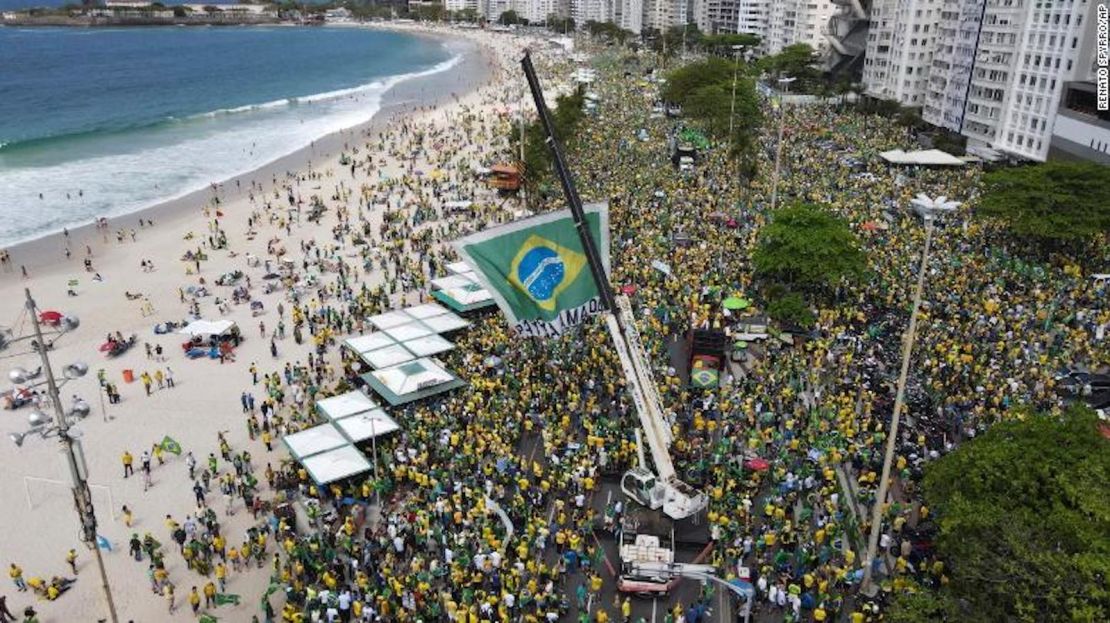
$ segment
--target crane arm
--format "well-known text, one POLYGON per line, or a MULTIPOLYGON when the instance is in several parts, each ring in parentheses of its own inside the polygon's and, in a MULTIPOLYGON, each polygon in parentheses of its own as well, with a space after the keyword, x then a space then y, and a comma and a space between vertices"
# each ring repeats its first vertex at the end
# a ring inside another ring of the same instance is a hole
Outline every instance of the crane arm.
POLYGON ((623 332, 613 313, 606 313, 605 319, 625 375, 628 380, 642 429, 651 453, 657 475, 663 483, 669 481, 676 475, 669 453, 670 430, 662 416, 658 402, 652 405, 645 392, 642 376, 638 371, 632 354, 624 337, 626 331, 635 331, 634 327, 626 326, 623 332))

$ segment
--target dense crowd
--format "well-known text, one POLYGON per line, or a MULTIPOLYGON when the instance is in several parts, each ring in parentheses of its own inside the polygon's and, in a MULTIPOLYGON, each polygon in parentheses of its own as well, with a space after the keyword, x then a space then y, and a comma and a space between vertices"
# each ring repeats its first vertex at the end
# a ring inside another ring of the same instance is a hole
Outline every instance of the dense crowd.
MULTIPOLYGON (((711 149, 691 172, 680 172, 668 161, 667 138, 676 121, 651 113, 659 86, 644 79, 647 57, 630 64, 609 52, 597 58, 599 110, 569 142, 569 156, 585 200, 609 200, 613 223, 613 286, 627 288, 673 430, 675 462, 683 478, 710 493, 711 562, 726 579, 750 568, 762 616, 791 621, 870 618, 869 604, 856 596, 865 531, 879 476, 899 351, 925 231, 907 205, 916 193, 948 196, 965 203, 936 235, 908 393, 908 421, 899 438, 894 499, 884 512, 885 592, 946 580, 944 566, 924 544, 932 518, 913 487, 923 464, 1024 405, 1043 410, 1059 407, 1052 379, 1061 368, 1110 362, 1107 342, 1093 339, 1097 327, 1110 321, 1105 292, 1086 278, 1089 262, 1107 265, 1107 247, 1085 262, 1057 255, 1035 263, 996 226, 971 219, 980 170, 976 164, 954 169, 890 168, 876 159, 878 151, 909 145, 913 137, 895 122, 834 105, 787 107, 779 200, 818 202, 844 217, 855 228, 868 258, 871 280, 818 301, 816 327, 788 344, 773 339, 751 348, 724 374, 720 389, 694 390, 685 383, 673 352, 692 327, 728 328, 738 317, 720 304, 729 295, 763 300, 749 257, 769 212, 776 134, 772 118, 764 125, 756 179, 742 181, 721 148, 711 149), (765 458, 769 469, 746 469, 744 458, 765 458), (674 245, 675 232, 687 234, 692 244, 674 245)), ((519 203, 482 190, 473 166, 513 152, 506 140, 524 82, 510 67, 493 70, 511 73, 483 90, 483 107, 458 109, 443 123, 403 120, 344 150, 343 159, 308 175, 275 179, 274 189, 252 188, 252 228, 270 228, 290 245, 271 244, 269 263, 291 258, 300 277, 271 327, 259 326, 276 359, 288 325, 293 339, 313 342, 315 353, 267 372, 266 362, 253 363, 240 402, 251 447, 234 449, 223 434, 204 465, 185 457, 198 508, 181 522, 167 515, 165 535, 135 533, 129 547, 172 612, 186 584, 189 607, 216 606, 228 579, 245 566, 268 567, 273 579, 258 618, 289 621, 599 621, 632 618, 627 598, 601 599, 615 582, 598 536, 613 532, 630 509, 621 500, 594 500, 603 480, 635 464, 636 417, 606 332, 596 323, 554 340, 517 340, 497 314, 476 319, 444 359, 468 387, 392 411, 403 431, 378 441, 381 475, 319 487, 275 446, 280 436, 317 424, 313 400, 351 387, 336 344, 346 335, 370 332, 366 317, 421 300, 455 256, 444 242, 514 217, 519 203), (221 492, 225 516, 241 507, 257 520, 244 536, 223 534, 212 490, 221 492), (172 580, 164 570, 164 556, 182 556, 194 574, 172 580), (287 510, 292 500, 306 506, 312 527, 300 531, 287 510), (447 214, 445 201, 475 199, 473 211, 447 214), (334 212, 334 218, 299 222, 301 211, 334 212), (389 163, 405 165, 400 175, 385 174, 389 163), (510 536, 497 511, 504 511, 514 528, 510 536), (362 510, 380 495, 381 509, 362 510)), ((667 607, 667 621, 704 621, 709 595, 667 607)), ((574 66, 567 58, 544 54, 538 65, 547 85, 566 78, 574 66)), ((559 207, 561 200, 532 197, 536 211, 559 207)))

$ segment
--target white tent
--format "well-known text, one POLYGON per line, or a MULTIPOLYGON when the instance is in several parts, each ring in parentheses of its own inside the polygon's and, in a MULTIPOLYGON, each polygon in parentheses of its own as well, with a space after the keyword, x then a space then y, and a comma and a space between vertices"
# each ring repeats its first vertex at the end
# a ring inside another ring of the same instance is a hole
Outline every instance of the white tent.
POLYGON ((455 288, 463 288, 475 282, 465 274, 456 274, 446 277, 434 279, 431 282, 434 289, 447 290, 455 288))
POLYGON ((432 303, 428 303, 404 309, 403 311, 414 318, 419 320, 450 313, 450 310, 440 305, 432 303))
POLYGON ((376 437, 380 437, 401 429, 400 425, 390 417, 381 409, 376 409, 371 411, 338 420, 334 423, 352 442, 357 443, 376 437))
POLYGON ((399 343, 395 345, 361 354, 361 358, 373 369, 381 369, 396 365, 417 358, 399 343))
POLYGON ((360 391, 351 391, 344 394, 334 396, 316 401, 316 406, 329 420, 335 420, 366 412, 378 407, 379 404, 360 391))
POLYGON ((429 328, 437 333, 444 333, 454 331, 469 326, 470 323, 455 314, 451 314, 438 316, 426 319, 421 322, 429 328))
POLYGON ((455 275, 473 272, 469 265, 461 261, 457 261, 446 265, 446 267, 449 273, 455 275))
POLYGON ((412 317, 398 310, 388 312, 370 317, 369 320, 372 324, 382 330, 412 322, 412 317))
POLYGON ((334 425, 328 423, 317 426, 283 437, 283 441, 295 458, 299 460, 349 444, 347 440, 334 425))
POLYGON ((492 300, 492 295, 487 289, 479 287, 464 287, 462 288, 453 288, 445 289, 444 292, 451 298, 463 305, 471 305, 492 300))
POLYGON ((344 446, 306 458, 301 462, 312 478, 318 485, 323 485, 371 470, 371 464, 358 449, 351 445, 344 446))
POLYGON ((964 166, 966 161, 940 150, 935 149, 906 152, 900 149, 896 149, 879 153, 880 157, 892 164, 941 166, 964 166))
POLYGON ((422 389, 452 380, 454 377, 431 359, 426 358, 374 372, 371 374, 395 394, 402 395, 416 392, 422 389))
POLYGON ((236 325, 235 321, 228 320, 218 320, 214 321, 204 320, 195 320, 178 331, 179 334, 195 336, 210 336, 214 335, 218 336, 228 334, 236 325))
POLYGON ((344 345, 354 352, 359 354, 379 349, 395 344, 396 341, 383 332, 375 332, 370 334, 348 338, 344 340, 344 345))
POLYGON ((434 355, 454 349, 456 345, 437 334, 433 334, 404 342, 402 344, 407 350, 417 357, 424 357, 434 355))
POLYGON ((385 331, 389 336, 400 342, 402 342, 432 334, 434 331, 426 326, 422 322, 410 321, 410 323, 392 327, 385 331))

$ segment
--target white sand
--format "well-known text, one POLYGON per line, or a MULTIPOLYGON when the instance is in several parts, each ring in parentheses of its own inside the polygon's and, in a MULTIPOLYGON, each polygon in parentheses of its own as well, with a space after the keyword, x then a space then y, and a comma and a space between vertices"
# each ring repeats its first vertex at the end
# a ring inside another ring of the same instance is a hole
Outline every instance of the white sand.
MULTIPOLYGON (((63 403, 76 394, 93 404, 93 413, 80 427, 102 535, 110 539, 115 550, 104 554, 121 621, 192 620, 185 598, 191 585, 203 586, 204 579, 186 570, 162 522, 168 513, 180 521, 195 509, 183 457, 167 456, 167 464, 153 469, 153 490, 143 493, 141 476, 123 479, 120 457, 125 449, 138 456, 169 433, 203 465, 209 452, 217 451, 216 431, 225 430, 234 450, 250 449, 257 471, 287 455, 282 448, 268 455, 260 442, 248 442, 238 395, 250 386, 249 363, 258 361, 260 371, 272 371, 306 356, 312 340, 297 348, 291 337, 279 341, 280 360, 271 359, 268 340, 259 338, 259 319, 274 327, 280 294, 261 295, 262 268, 248 268, 243 253, 266 257, 266 241, 281 232, 267 222, 252 242, 245 241, 248 216, 262 205, 251 206, 246 195, 253 179, 270 189, 272 177, 293 168, 304 174, 308 160, 333 177, 300 182, 297 191, 305 198, 318 193, 330 207, 339 181, 349 190, 377 179, 360 169, 354 178, 337 162, 341 145, 367 129, 362 127, 321 140, 315 146, 241 178, 241 192, 232 181, 223 185, 222 225, 238 258, 225 251, 211 251, 201 273, 217 296, 230 296, 230 288, 212 287, 216 276, 233 269, 245 270, 253 279, 252 295, 264 301, 267 313, 255 319, 246 305, 235 306, 227 317, 238 322, 247 338, 233 363, 185 359, 179 346, 183 335, 155 336, 151 328, 155 321, 183 319, 188 307, 178 299, 178 288, 195 282, 178 258, 208 233, 202 210, 211 192, 198 193, 154 210, 112 221, 109 243, 89 228, 71 230, 73 259, 63 260, 61 236, 51 236, 13 250, 14 271, 0 273, 0 323, 20 317, 24 287, 30 287, 41 309, 56 309, 80 316, 83 325, 76 332, 60 339, 50 356, 55 369, 78 359, 90 364, 91 374, 62 388, 63 403), (126 543, 131 532, 150 532, 167 547, 166 567, 177 587, 178 613, 168 616, 163 598, 151 594, 145 566, 129 560, 126 543), (157 366, 172 366, 178 388, 157 391, 147 399, 141 383, 122 384, 124 368, 153 373, 157 366), (95 350, 109 331, 138 334, 138 346, 119 358, 109 360, 95 350), (101 367, 120 388, 123 403, 107 406, 108 421, 103 420, 94 372, 101 367), (86 244, 92 246, 94 265, 105 281, 95 284, 81 266, 86 244), (139 302, 126 300, 124 291, 145 293, 155 308, 154 316, 143 317, 139 302), (161 365, 146 358, 142 342, 163 345, 167 361, 161 365), (118 516, 124 503, 136 514, 133 531, 126 528, 118 516), (135 230, 137 242, 116 243, 114 232, 121 227, 135 230), (154 228, 138 228, 137 219, 154 213, 154 228), (78 278, 77 298, 66 297, 66 283, 78 278), (143 273, 139 267, 141 259, 151 260, 157 270, 143 273), (19 264, 27 263, 30 279, 20 279, 19 264), (190 243, 182 239, 188 230, 199 236, 190 243)), ((19 563, 27 576, 69 575, 64 556, 69 547, 78 548, 80 576, 75 588, 55 602, 36 601, 30 593, 17 593, 11 583, 3 592, 13 613, 33 604, 45 622, 94 621, 107 615, 92 553, 81 545, 68 490, 68 475, 56 440, 28 439, 22 448, 0 441, 0 468, 6 476, 0 486, 0 505, 6 509, 0 535, 1 564, 19 563)), ((486 140, 454 158, 490 160, 489 135, 502 135, 509 120, 494 113, 509 106, 514 112, 526 87, 516 62, 527 40, 513 36, 454 30, 483 43, 485 57, 478 55, 449 75, 398 88, 409 101, 465 91, 488 59, 500 59, 489 85, 438 108, 409 116, 416 123, 448 134, 455 127, 462 106, 483 106, 486 140)), ((228 592, 242 595, 243 605, 214 611, 221 621, 247 621, 255 614, 271 568, 242 574, 229 573, 228 592)), ((299 259, 298 241, 316 239, 322 246, 333 241, 330 234, 336 212, 331 208, 321 225, 295 224, 285 248, 299 259)), ((240 508, 234 517, 224 520, 222 498, 215 489, 209 496, 231 545, 241 541, 251 516, 240 508)), ((25 343, 0 351, 6 370, 17 364, 34 370, 39 364, 36 355, 10 356, 27 350, 25 343)), ((30 406, 14 411, 0 411, 5 433, 24 429, 30 406)), ((200 301, 205 318, 219 317, 211 296, 200 301)), ((26 315, 12 326, 18 336, 30 332, 26 315)), ((401 175, 401 168, 388 153, 390 177, 401 175)), ((414 168, 427 172, 435 168, 418 158, 414 168)), ((355 215, 358 190, 346 199, 355 215)), ((398 120, 389 121, 388 132, 397 132, 398 120)), ((285 206, 284 191, 277 200, 273 204, 285 206)), ((381 275, 360 275, 376 283, 381 275)), ((381 214, 370 217, 376 229, 381 214)), ((293 329, 286 312, 287 335, 293 329)), ((262 478, 263 497, 270 497, 262 478)))

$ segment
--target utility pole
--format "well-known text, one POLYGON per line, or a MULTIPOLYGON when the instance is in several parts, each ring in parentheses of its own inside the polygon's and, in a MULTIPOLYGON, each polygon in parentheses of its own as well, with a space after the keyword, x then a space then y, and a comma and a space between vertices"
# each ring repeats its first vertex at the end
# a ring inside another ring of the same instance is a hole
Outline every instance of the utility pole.
POLYGON ((796 78, 780 78, 777 83, 785 85, 785 91, 779 94, 779 117, 778 134, 772 184, 771 209, 772 212, 776 209, 782 150, 782 146, 784 134, 784 124, 786 103, 784 96, 788 93, 789 85, 796 78))
POLYGON ((51 367, 42 333, 36 306, 29 289, 25 288, 28 310, 31 316, 43 369, 46 375, 49 397, 54 407, 55 423, 62 451, 66 458, 72 481, 72 491, 75 509, 78 514, 82 528, 82 540, 94 553, 108 608, 111 623, 118 623, 118 618, 108 578, 99 546, 97 542, 97 524, 90 490, 86 481, 87 473, 83 454, 78 459, 79 443, 71 434, 68 421, 62 405, 57 384, 51 367))
POLYGON ((881 478, 878 491, 873 506, 868 544, 864 560, 864 575, 861 585, 861 592, 873 595, 872 578, 873 563, 881 531, 882 517, 882 510, 888 494, 890 474, 901 414, 904 409, 904 394, 916 332, 918 312, 922 298, 925 278, 928 267, 928 260, 934 228, 935 213, 944 210, 953 211, 957 203, 953 202, 945 203, 945 197, 932 201, 920 194, 914 202, 921 211, 925 221, 926 235, 911 313, 909 326, 903 342, 902 360, 900 374, 897 382, 896 395, 885 451, 881 478))

